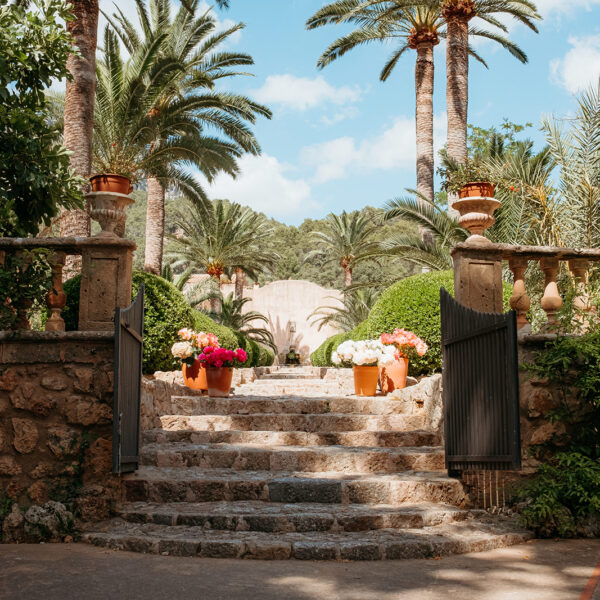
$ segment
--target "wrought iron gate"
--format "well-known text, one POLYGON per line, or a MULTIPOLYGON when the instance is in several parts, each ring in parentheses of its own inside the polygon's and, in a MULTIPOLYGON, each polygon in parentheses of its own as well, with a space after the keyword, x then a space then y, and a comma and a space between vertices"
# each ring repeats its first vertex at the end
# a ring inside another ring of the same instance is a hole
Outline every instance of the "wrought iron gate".
POLYGON ((479 312, 464 306, 455 299, 443 288, 440 294, 442 327, 444 415, 446 447, 446 467, 450 473, 471 470, 518 470, 521 465, 517 340, 516 335, 516 316, 513 311, 503 314, 479 312))
POLYGON ((136 297, 130 306, 124 309, 116 308, 115 313, 115 357, 113 423, 113 473, 122 473, 134 471, 138 468, 140 412, 144 310, 144 284, 142 283, 136 297))

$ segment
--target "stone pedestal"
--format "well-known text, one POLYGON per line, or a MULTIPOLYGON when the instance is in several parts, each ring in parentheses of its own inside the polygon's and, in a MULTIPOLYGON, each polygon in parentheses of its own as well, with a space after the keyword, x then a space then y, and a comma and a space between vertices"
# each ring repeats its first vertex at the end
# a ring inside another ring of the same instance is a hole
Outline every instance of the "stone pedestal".
POLYGON ((485 244, 465 242, 456 246, 453 250, 455 298, 464 305, 473 309, 483 312, 503 313, 502 258, 502 250, 491 243, 485 244))
POLYGON ((125 308, 131 304, 132 280, 132 254, 135 247, 135 242, 115 237, 86 238, 80 245, 82 256, 82 271, 80 295, 79 324, 78 329, 82 331, 109 331, 114 329, 114 316, 116 307, 125 308))

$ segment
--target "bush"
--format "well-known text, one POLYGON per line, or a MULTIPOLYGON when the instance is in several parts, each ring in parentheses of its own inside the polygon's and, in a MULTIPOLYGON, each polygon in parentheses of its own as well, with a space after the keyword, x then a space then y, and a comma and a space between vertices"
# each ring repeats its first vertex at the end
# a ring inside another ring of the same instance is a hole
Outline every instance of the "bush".
POLYGON ((541 462, 534 476, 519 491, 520 498, 529 502, 521 515, 524 523, 542 537, 589 535, 595 526, 595 534, 599 536, 598 525, 600 518, 600 403, 600 329, 583 336, 559 338, 544 348, 531 368, 538 378, 547 380, 559 390, 561 402, 544 416, 552 423, 561 423, 562 427, 547 441, 530 449, 534 457, 541 462))
POLYGON ((274 362, 275 356, 273 351, 263 346, 260 346, 260 356, 259 361, 257 366, 266 366, 264 367, 272 366, 274 362))
MULTIPOLYGON (((169 282, 161 277, 141 271, 133 271, 132 300, 137 293, 141 283, 145 282, 145 310, 143 360, 143 373, 177 369, 177 363, 173 358, 170 350, 173 343, 178 340, 177 331, 183 327, 188 327, 216 334, 222 346, 231 349, 237 348, 237 339, 233 331, 217 324, 205 315, 194 310, 188 305, 182 293, 169 282)), ((61 314, 64 320, 67 330, 76 330, 78 326, 79 300, 81 276, 77 275, 64 283, 64 290, 67 295, 67 302, 61 314)))
POLYGON ((352 330, 349 334, 349 339, 355 341, 359 341, 369 339, 368 332, 368 320, 365 320, 352 330))
POLYGON ((322 345, 313 352, 310 357, 311 364, 314 366, 321 367, 333 366, 331 359, 331 355, 342 342, 350 339, 350 333, 342 332, 343 333, 336 334, 325 340, 322 345))
MULTIPOLYGON (((383 333, 390 333, 397 327, 408 329, 426 341, 429 347, 428 352, 422 357, 411 360, 408 372, 412 375, 430 374, 442 369, 440 299, 440 290, 443 286, 449 293, 454 294, 453 271, 435 271, 409 277, 398 282, 383 292, 371 311, 367 320, 368 325, 367 338, 377 338, 383 333)), ((504 284, 505 309, 509 308, 508 300, 512 292, 512 287, 508 284, 504 284)))

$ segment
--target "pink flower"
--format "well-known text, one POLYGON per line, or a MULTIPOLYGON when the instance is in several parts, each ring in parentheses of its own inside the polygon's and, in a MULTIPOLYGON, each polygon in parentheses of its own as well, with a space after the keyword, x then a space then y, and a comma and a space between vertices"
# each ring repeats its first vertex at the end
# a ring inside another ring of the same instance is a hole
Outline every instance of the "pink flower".
POLYGON ((247 354, 243 349, 239 348, 238 348, 236 352, 237 360, 242 363, 246 362, 247 358, 247 354))

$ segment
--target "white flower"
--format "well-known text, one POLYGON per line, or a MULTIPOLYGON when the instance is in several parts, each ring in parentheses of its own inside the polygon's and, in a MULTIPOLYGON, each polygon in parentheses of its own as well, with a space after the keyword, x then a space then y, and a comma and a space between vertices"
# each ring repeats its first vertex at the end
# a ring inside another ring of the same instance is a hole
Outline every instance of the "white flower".
POLYGON ((385 349, 379 340, 370 340, 356 341, 348 340, 339 345, 335 353, 340 362, 348 363, 356 365, 377 365, 385 353, 385 349))
POLYGON ((174 344, 171 349, 172 355, 175 357, 183 360, 193 355, 194 349, 191 343, 187 341, 182 342, 178 342, 174 344))
POLYGON ((337 365, 341 364, 341 359, 338 353, 334 351, 331 355, 331 359, 332 363, 337 365))

